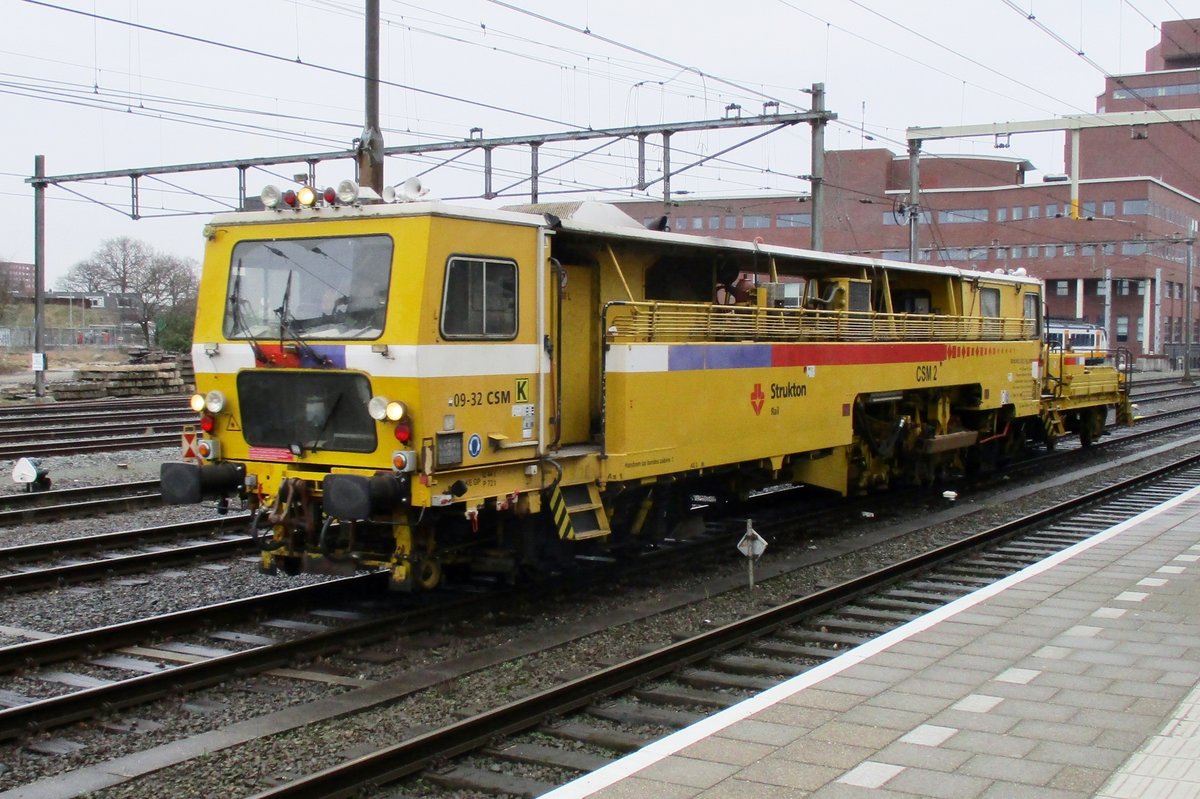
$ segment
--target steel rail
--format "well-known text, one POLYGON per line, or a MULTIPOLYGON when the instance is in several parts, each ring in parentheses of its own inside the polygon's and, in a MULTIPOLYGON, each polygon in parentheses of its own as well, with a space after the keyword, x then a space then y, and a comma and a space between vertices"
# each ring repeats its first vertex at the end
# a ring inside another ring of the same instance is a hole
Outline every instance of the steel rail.
POLYGON ((0 459, 32 456, 70 455, 91 452, 157 448, 180 444, 181 431, 170 434, 128 435, 117 438, 91 438, 65 442, 0 444, 0 459))
POLYGON ((623 691, 730 648, 761 637, 803 618, 836 606, 949 560, 1075 509, 1160 478, 1168 474, 1200 464, 1200 455, 1148 472, 1023 517, 818 592, 558 686, 302 778, 255 794, 250 799, 331 799, 354 796, 366 785, 377 786, 415 773, 436 762, 483 747, 498 737, 533 728, 551 717, 572 712, 594 703, 599 698, 623 691))
POLYGON ((249 521, 249 514, 239 514, 219 520, 205 520, 175 523, 151 528, 144 528, 106 533, 89 536, 32 543, 0 548, 0 565, 5 565, 121 547, 134 546, 166 540, 198 537, 221 532, 230 533, 234 531, 223 529, 231 522, 249 521))

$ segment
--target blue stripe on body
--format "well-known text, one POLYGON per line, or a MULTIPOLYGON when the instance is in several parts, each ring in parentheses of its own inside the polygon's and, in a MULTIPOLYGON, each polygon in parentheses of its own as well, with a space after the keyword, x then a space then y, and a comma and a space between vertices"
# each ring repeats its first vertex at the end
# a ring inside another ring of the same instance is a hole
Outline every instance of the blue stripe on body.
POLYGON ((668 371, 682 371, 712 369, 759 368, 772 366, 773 357, 773 345, 748 344, 744 345, 671 345, 668 351, 668 371))

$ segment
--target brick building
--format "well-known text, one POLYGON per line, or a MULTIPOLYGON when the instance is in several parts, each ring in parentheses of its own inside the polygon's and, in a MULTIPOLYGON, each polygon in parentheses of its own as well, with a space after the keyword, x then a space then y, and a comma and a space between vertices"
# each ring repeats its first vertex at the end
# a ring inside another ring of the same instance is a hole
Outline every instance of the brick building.
MULTIPOLYGON (((1178 365, 1185 335, 1185 289, 1188 255, 1185 242, 1200 213, 1200 123, 1166 123, 1128 128, 1087 129, 1080 132, 1080 220, 1069 219, 1070 188, 1063 175, 1046 175, 1041 181, 1026 181, 1034 166, 1024 159, 998 156, 921 156, 920 260, 983 270, 1023 268, 1046 281, 1047 307, 1052 318, 1103 324, 1115 346, 1127 348, 1144 363, 1165 360, 1178 365)), ((827 152, 824 246, 829 251, 908 260, 908 230, 902 208, 908 197, 909 159, 884 148, 827 152)), ((665 210, 661 201, 619 203, 633 217, 647 221, 666 214, 674 231, 808 247, 812 235, 810 198, 792 195, 673 201, 665 210)), ((1146 72, 1110 77, 1096 104, 1101 113, 1138 110, 1200 107, 1200 20, 1164 22, 1161 42, 1147 53, 1146 72)), ((1200 340, 1199 290, 1193 286, 1192 341, 1200 340)), ((1066 136, 1064 163, 1070 163, 1070 135, 1066 136)))

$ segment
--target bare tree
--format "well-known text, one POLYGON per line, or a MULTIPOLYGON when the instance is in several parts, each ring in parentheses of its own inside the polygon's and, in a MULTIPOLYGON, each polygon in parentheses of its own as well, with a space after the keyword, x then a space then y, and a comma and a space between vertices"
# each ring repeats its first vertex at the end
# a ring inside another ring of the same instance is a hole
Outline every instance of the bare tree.
POLYGON ((159 317, 177 307, 185 308, 194 303, 198 285, 197 266, 194 260, 156 252, 144 242, 126 237, 104 241, 93 255, 77 264, 57 283, 60 290, 134 295, 133 310, 147 346, 152 345, 151 326, 159 317))
POLYGON ((90 257, 76 264, 58 283, 59 289, 65 291, 124 293, 132 292, 138 274, 146 271, 155 252, 145 243, 127 236, 105 240, 90 257))

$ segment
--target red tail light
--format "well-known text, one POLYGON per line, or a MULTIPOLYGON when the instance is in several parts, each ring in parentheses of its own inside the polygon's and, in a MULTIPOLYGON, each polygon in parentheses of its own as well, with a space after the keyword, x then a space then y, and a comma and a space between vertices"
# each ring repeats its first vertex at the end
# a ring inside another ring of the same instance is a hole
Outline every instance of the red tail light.
POLYGON ((205 414, 201 416, 199 424, 201 429, 206 433, 212 433, 215 428, 215 417, 209 414, 205 414))
POLYGON ((406 443, 411 439, 412 433, 412 427, 406 422, 399 422, 394 430, 395 438, 402 443, 406 443))

